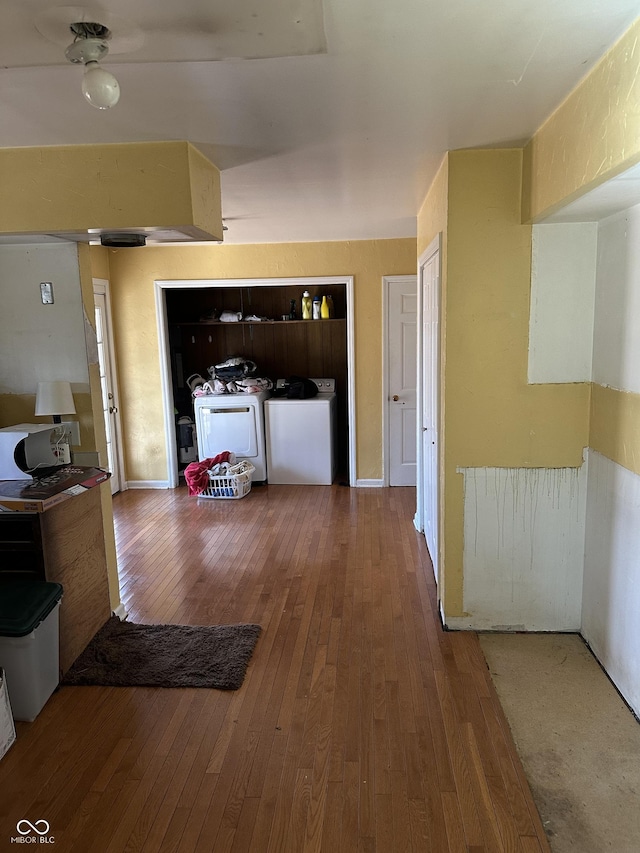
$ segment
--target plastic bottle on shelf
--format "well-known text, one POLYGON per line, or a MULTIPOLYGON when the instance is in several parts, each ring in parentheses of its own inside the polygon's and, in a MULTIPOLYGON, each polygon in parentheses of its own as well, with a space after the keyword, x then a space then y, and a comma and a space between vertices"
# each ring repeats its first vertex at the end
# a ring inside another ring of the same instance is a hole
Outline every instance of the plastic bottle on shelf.
POLYGON ((321 319, 321 296, 314 296, 312 303, 312 320, 321 319))
POLYGON ((301 302, 302 310, 302 320, 310 320, 312 317, 312 307, 311 298, 309 292, 305 290, 303 294, 301 302))
POLYGON ((333 319, 335 315, 334 312, 334 306, 333 299, 331 295, 327 295, 326 300, 327 298, 328 311, 328 315, 330 319, 333 319))
POLYGON ((327 299, 326 295, 322 297, 321 310, 321 319, 328 319, 330 315, 329 312, 329 305, 327 299))

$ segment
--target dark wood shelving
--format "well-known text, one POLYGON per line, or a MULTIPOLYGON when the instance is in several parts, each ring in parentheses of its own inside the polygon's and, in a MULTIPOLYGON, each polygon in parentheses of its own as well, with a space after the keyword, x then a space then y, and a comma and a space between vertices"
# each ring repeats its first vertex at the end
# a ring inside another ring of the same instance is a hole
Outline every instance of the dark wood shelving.
POLYGON ((259 376, 274 380, 292 375, 335 378, 338 403, 337 448, 340 468, 346 471, 348 446, 346 288, 341 284, 314 286, 280 286, 179 289, 167 291, 167 314, 174 385, 174 404, 180 415, 193 416, 193 403, 189 389, 185 384, 186 378, 197 373, 207 378, 209 367, 231 356, 242 356, 256 363, 259 376), (259 321, 244 320, 228 322, 210 319, 198 319, 220 314, 225 310, 261 317, 274 318, 285 315, 292 300, 300 317, 302 291, 307 288, 312 296, 331 295, 335 317, 316 320, 294 320, 270 319, 259 321))
POLYGON ((293 320, 236 321, 227 322, 219 321, 182 321, 172 324, 181 327, 188 326, 229 327, 240 326, 263 327, 277 324, 282 325, 304 324, 308 325, 313 323, 317 324, 324 323, 332 323, 339 322, 344 323, 346 318, 325 318, 320 320, 303 320, 299 319, 293 320))

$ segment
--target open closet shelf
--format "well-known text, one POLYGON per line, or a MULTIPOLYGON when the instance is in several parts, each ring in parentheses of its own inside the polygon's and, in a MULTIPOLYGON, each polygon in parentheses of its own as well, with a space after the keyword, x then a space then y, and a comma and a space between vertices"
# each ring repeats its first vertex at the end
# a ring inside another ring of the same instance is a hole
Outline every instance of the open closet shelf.
POLYGON ((346 318, 325 318, 320 320, 275 320, 253 321, 236 321, 230 322, 212 321, 180 321, 173 324, 177 326, 213 326, 222 327, 245 326, 259 327, 277 324, 284 325, 292 325, 296 324, 315 325, 330 323, 344 323, 346 318))

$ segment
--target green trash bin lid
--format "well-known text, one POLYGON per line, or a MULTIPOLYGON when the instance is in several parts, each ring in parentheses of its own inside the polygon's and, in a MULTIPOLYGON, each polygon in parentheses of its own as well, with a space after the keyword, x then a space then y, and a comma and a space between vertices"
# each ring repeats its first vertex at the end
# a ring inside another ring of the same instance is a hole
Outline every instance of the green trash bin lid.
POLYGON ((38 627, 51 612, 63 595, 63 587, 58 583, 34 581, 2 581, 0 585, 0 636, 21 637, 28 635, 38 627))

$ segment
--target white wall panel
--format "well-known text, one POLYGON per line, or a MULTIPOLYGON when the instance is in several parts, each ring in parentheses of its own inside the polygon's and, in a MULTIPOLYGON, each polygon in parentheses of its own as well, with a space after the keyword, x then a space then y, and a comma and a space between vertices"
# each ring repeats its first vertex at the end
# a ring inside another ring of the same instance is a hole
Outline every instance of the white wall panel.
POLYGON ((620 691, 636 713, 640 712, 640 477, 596 452, 589 451, 586 552, 583 592, 582 634, 620 691))
POLYGON ((76 243, 37 244, 0 246, 0 291, 2 295, 2 307, 0 311, 0 393, 35 394, 38 381, 61 379, 84 384, 88 383, 88 374, 77 248, 76 243), (53 282, 54 304, 42 305, 39 286, 42 281, 53 282))
POLYGON ((468 616, 446 622, 453 627, 496 630, 567 631, 580 629, 586 504, 586 463, 579 468, 546 469, 536 468, 461 468, 464 479, 464 609, 468 616))
POLYGON ((528 376, 529 383, 590 382, 593 339, 597 228, 596 223, 572 223, 568 224, 534 225, 532 236, 532 270, 528 376))
POLYGON ((594 335, 594 359, 593 378, 595 382, 622 390, 640 393, 640 206, 636 206, 599 223, 598 238, 596 304, 594 335))

